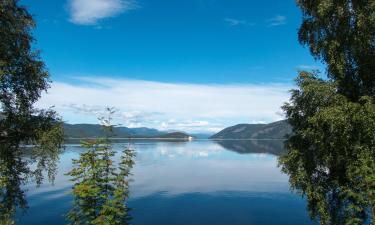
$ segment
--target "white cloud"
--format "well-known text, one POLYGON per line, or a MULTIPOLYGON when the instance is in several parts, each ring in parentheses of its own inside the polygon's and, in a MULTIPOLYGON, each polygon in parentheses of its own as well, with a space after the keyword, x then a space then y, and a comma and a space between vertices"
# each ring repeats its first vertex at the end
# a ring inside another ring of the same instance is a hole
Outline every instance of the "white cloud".
POLYGON ((285 16, 279 15, 277 15, 273 17, 268 20, 267 21, 269 27, 278 26, 285 25, 287 22, 287 18, 285 16))
POLYGON ((170 120, 162 122, 160 125, 163 130, 177 130, 194 132, 198 132, 203 131, 211 133, 215 133, 223 129, 224 128, 223 124, 210 122, 209 121, 199 120, 192 120, 178 121, 175 119, 170 119, 170 120))
POLYGON ((175 129, 187 131, 209 131, 214 132, 234 123, 249 123, 253 121, 260 121, 271 122, 284 118, 278 114, 281 106, 289 97, 288 91, 292 86, 280 84, 233 84, 229 85, 213 84, 199 84, 167 83, 136 80, 97 78, 80 78, 85 84, 81 85, 58 82, 54 82, 48 94, 44 94, 38 105, 44 109, 54 105, 66 121, 73 123, 93 122, 106 106, 113 106, 118 109, 117 118, 121 124, 129 126, 146 126, 161 129, 175 129))
POLYGON ((224 18, 224 21, 230 26, 248 25, 251 26, 256 25, 253 23, 249 23, 249 22, 245 20, 241 20, 232 18, 224 18))
POLYGON ((315 70, 319 70, 320 68, 319 66, 311 65, 299 65, 295 68, 298 70, 306 70, 310 71, 315 70))
POLYGON ((68 8, 70 15, 70 22, 81 25, 94 25, 100 20, 108 17, 112 17, 127 11, 134 9, 138 7, 135 1, 131 0, 69 0, 68 4, 68 8))

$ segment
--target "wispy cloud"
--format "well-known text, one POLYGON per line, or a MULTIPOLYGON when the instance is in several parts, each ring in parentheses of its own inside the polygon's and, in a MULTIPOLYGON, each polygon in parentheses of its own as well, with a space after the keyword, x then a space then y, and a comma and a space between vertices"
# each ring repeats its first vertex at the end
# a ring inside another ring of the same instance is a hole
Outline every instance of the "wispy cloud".
POLYGON ((233 84, 229 85, 211 84, 197 84, 167 83, 136 80, 97 78, 79 78, 86 84, 82 85, 58 82, 53 83, 49 93, 44 95, 39 103, 39 107, 46 108, 54 105, 64 119, 71 123, 94 122, 101 111, 106 106, 115 106, 118 110, 118 122, 127 126, 147 126, 165 130, 174 129, 189 131, 216 131, 227 126, 237 123, 249 123, 253 121, 261 121, 270 122, 284 118, 278 114, 280 107, 289 97, 288 91, 292 86, 280 84, 233 84))
POLYGON ((211 133, 215 133, 223 129, 224 125, 223 124, 211 122, 203 120, 187 120, 179 121, 175 119, 170 119, 170 120, 162 122, 160 127, 164 130, 172 130, 193 131, 197 131, 195 132, 203 131, 211 133))
POLYGON ((320 68, 319 66, 313 65, 299 65, 295 67, 297 68, 295 69, 300 70, 306 70, 310 71, 315 70, 319 70, 320 68))
POLYGON ((70 14, 70 18, 69 20, 73 23, 81 25, 95 25, 100 20, 106 18, 115 16, 127 11, 134 9, 138 7, 138 5, 135 1, 131 0, 68 0, 68 10, 70 14))
POLYGON ((232 18, 227 18, 229 17, 225 18, 224 17, 224 21, 230 26, 235 26, 244 25, 253 26, 256 24, 252 23, 251 23, 245 20, 241 20, 232 18))
MULTIPOLYGON (((132 110, 134 111, 125 111, 114 107, 115 112, 113 116, 112 114, 113 118, 118 122, 120 122, 119 125, 123 125, 131 128, 144 126, 142 124, 146 121, 150 121, 156 116, 161 115, 156 112, 143 112, 132 110)), ((106 107, 112 107, 110 106, 105 106, 93 105, 74 103, 69 103, 67 104, 63 104, 58 108, 63 111, 69 110, 76 114, 79 114, 91 117, 93 116, 97 118, 104 116, 108 113, 106 111, 106 107)))
POLYGON ((284 16, 281 15, 277 15, 267 20, 268 26, 271 27, 285 25, 287 22, 287 18, 284 16))

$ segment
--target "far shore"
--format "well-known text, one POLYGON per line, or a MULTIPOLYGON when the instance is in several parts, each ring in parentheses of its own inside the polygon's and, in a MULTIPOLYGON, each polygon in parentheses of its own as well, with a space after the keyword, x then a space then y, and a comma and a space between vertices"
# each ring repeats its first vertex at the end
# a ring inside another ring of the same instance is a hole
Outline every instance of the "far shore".
MULTIPOLYGON (((274 141, 272 140, 279 141, 284 141, 288 139, 219 139, 201 138, 194 138, 190 140, 203 140, 222 141, 244 141, 248 140, 249 141, 253 140, 262 141, 274 141)), ((110 140, 189 140, 189 138, 153 138, 149 137, 151 138, 107 138, 110 140)), ((93 137, 91 138, 66 138, 66 140, 93 140, 98 138, 93 137)))

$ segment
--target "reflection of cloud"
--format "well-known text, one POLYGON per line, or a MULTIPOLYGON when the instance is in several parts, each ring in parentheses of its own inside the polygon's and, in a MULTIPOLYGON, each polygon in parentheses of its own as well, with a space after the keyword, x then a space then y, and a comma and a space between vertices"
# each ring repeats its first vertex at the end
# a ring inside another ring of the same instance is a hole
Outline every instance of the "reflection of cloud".
POLYGON ((42 98, 38 103, 39 107, 46 108, 55 105, 58 112, 70 123, 78 123, 95 122, 98 113, 107 106, 114 106, 118 111, 118 122, 125 125, 134 126, 140 125, 162 129, 188 129, 185 131, 216 131, 222 128, 235 123, 248 123, 252 121, 261 121, 270 122, 282 119, 277 113, 281 105, 288 100, 291 86, 282 84, 230 84, 226 85, 216 84, 187 84, 154 82, 137 80, 96 78, 80 78, 85 84, 73 84, 58 82, 54 82, 48 94, 44 94, 42 98))
POLYGON ((153 194, 162 193, 169 196, 193 193, 201 193, 212 194, 216 192, 229 191, 276 193, 284 192, 289 193, 289 187, 287 175, 282 174, 277 166, 277 157, 266 154, 252 154, 239 156, 235 153, 229 152, 215 143, 209 142, 193 142, 182 145, 171 143, 159 143, 152 145, 153 151, 143 150, 144 146, 140 147, 137 152, 137 156, 138 160, 133 171, 134 177, 134 181, 131 186, 131 194, 133 198, 146 197, 153 194))
POLYGON ((285 16, 279 15, 275 15, 277 16, 273 17, 268 20, 267 20, 269 28, 270 27, 285 25, 287 21, 287 18, 285 16))
POLYGON ((73 23, 83 25, 93 25, 97 23, 97 21, 108 17, 112 17, 124 12, 131 10, 137 7, 136 1, 128 0, 69 0, 68 4, 68 8, 70 15, 70 21, 73 23))
MULTIPOLYGON (((281 173, 277 165, 277 157, 266 154, 258 154, 240 155, 233 152, 227 151, 222 147, 212 142, 135 142, 132 147, 136 150, 136 161, 135 166, 132 170, 133 180, 130 185, 132 199, 151 196, 155 194, 162 193, 168 197, 178 195, 193 193, 214 194, 218 192, 244 192, 263 193, 267 194, 272 193, 289 193, 289 185, 287 175, 281 173)), ((35 184, 30 184, 28 195, 44 199, 66 196, 59 194, 68 192, 71 188, 72 183, 65 174, 72 168, 72 158, 77 159, 79 155, 84 149, 77 147, 73 147, 68 145, 65 152, 60 156, 59 169, 54 185, 44 184, 41 188, 35 189, 35 184)), ((124 144, 117 144, 113 146, 118 153, 116 156, 116 163, 119 160, 124 144)))
POLYGON ((188 147, 185 145, 171 147, 166 145, 167 146, 160 146, 160 145, 153 151, 155 152, 161 156, 164 156, 168 158, 178 158, 176 157, 188 159, 195 158, 195 159, 200 158, 204 158, 215 155, 219 154, 224 149, 220 148, 216 148, 216 146, 208 148, 195 148, 194 144, 193 147, 188 147))

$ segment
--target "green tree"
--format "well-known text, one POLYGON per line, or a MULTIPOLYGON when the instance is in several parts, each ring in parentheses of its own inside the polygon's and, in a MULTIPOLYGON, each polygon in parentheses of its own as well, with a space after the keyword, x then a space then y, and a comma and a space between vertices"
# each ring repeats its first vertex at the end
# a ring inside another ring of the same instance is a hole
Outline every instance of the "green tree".
POLYGON ((298 89, 292 90, 292 96, 290 102, 283 107, 289 122, 293 128, 293 132, 286 143, 288 153, 280 157, 280 163, 282 170, 290 176, 291 187, 301 194, 307 197, 309 211, 312 218, 318 219, 321 224, 375 224, 375 99, 375 1, 371 0, 358 1, 344 0, 340 1, 324 0, 296 0, 302 11, 303 21, 299 31, 299 39, 302 44, 309 47, 313 56, 327 65, 328 80, 319 79, 316 72, 301 72, 297 80, 298 89))
POLYGON ((0 165, 0 224, 12 224, 16 208, 28 208, 21 186, 31 178, 35 178, 39 185, 43 180, 43 171, 48 170, 49 180, 53 180, 55 172, 56 163, 63 139, 63 134, 60 120, 53 110, 37 110, 33 105, 40 97, 42 92, 49 88, 49 75, 37 51, 32 48, 33 41, 32 30, 35 26, 32 16, 28 12, 26 8, 20 6, 18 0, 1 0, 0 5, 0 165), (37 169, 34 171, 29 168, 25 155, 24 143, 34 145, 33 153, 35 157, 31 160, 37 163, 37 169))
POLYGON ((299 39, 302 44, 308 46, 313 56, 323 61, 327 66, 327 72, 329 77, 338 82, 338 86, 339 92, 353 101, 358 101, 363 96, 370 96, 375 99, 375 12, 375 0, 342 0, 338 1, 328 0, 297 0, 297 3, 301 9, 303 14, 303 22, 299 31, 299 39))
POLYGON ((82 147, 86 148, 87 152, 82 153, 79 159, 73 161, 74 167, 67 175, 71 176, 74 183, 73 189, 74 203, 73 207, 67 215, 72 224, 127 224, 130 219, 126 202, 128 195, 128 190, 130 171, 133 165, 134 152, 129 149, 125 149, 122 153, 121 159, 117 167, 113 159, 115 153, 109 139, 113 134, 113 125, 111 125, 111 117, 114 113, 113 109, 108 109, 109 117, 105 119, 101 118, 103 128, 106 134, 106 137, 90 141, 83 142, 82 147))
POLYGON ((53 110, 41 110, 37 109, 32 105, 40 98, 43 91, 47 91, 50 82, 48 73, 43 63, 40 59, 38 51, 32 49, 32 44, 34 40, 31 33, 35 25, 32 17, 25 8, 20 6, 17 0, 4 0, 0 2, 0 144, 6 143, 17 146, 21 143, 36 144, 40 149, 49 150, 59 148, 62 142, 63 138, 61 122, 53 110), (46 136, 50 138, 43 138, 46 136))
POLYGON ((284 105, 285 112, 294 131, 287 142, 288 153, 280 158, 282 170, 290 176, 291 187, 307 197, 309 210, 311 217, 319 219, 321 224, 365 224, 374 217, 375 200, 375 105, 372 99, 368 97, 361 98, 359 102, 348 101, 346 97, 337 93, 336 83, 325 81, 310 73, 302 72, 297 80, 298 89, 292 91, 291 102, 284 105))
POLYGON ((4 0, 0 2, 0 88, 1 118, 0 128, 1 132, 0 141, 4 142, 11 138, 15 141, 25 142, 38 140, 40 132, 44 131, 56 124, 56 115, 51 111, 42 111, 34 108, 33 104, 40 98, 42 91, 46 91, 49 87, 49 75, 45 68, 44 64, 40 59, 38 51, 32 49, 33 38, 31 32, 35 25, 32 17, 24 7, 19 6, 18 0, 4 0))

